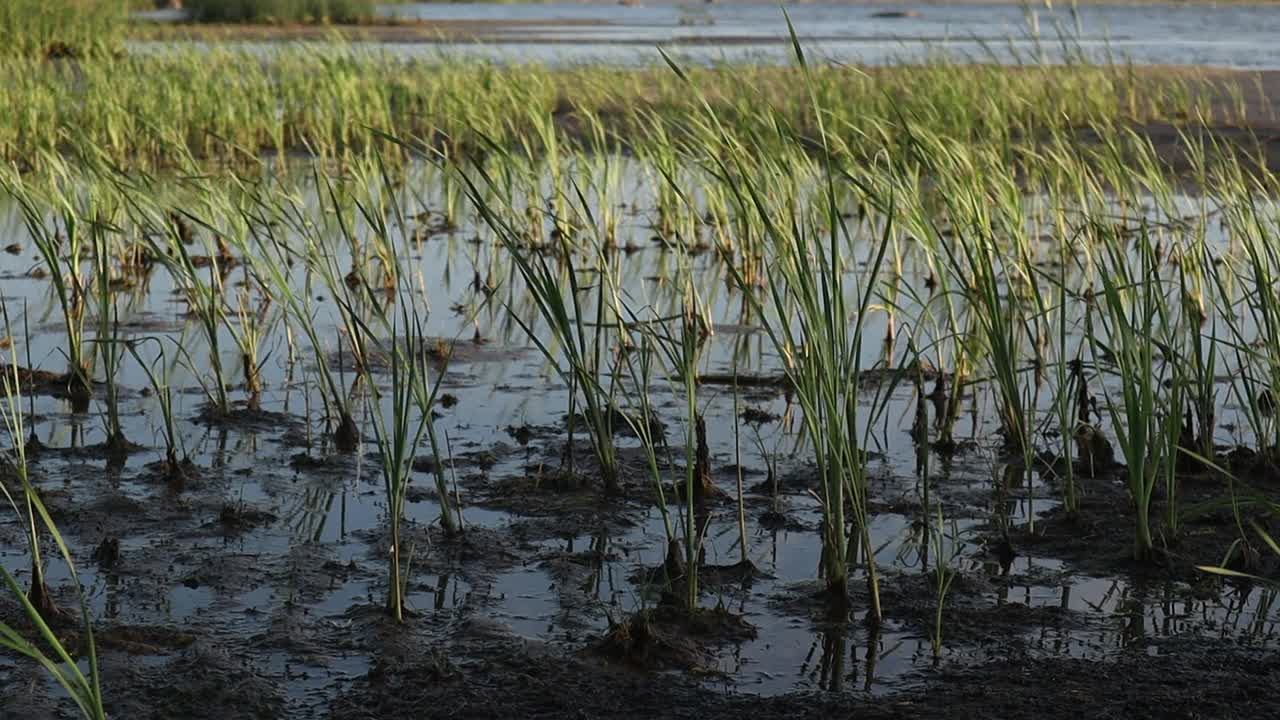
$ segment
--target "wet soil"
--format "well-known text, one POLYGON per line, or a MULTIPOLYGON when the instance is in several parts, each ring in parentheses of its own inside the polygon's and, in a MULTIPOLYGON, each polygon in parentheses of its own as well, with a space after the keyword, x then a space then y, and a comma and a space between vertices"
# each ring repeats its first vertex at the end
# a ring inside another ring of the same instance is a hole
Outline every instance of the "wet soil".
MULTIPOLYGON (((475 466, 463 484, 478 507, 520 508, 519 521, 447 536, 436 526, 410 523, 405 542, 420 549, 409 591, 436 603, 434 609, 420 601, 404 626, 396 626, 382 610, 380 592, 388 539, 380 529, 354 533, 368 549, 363 556, 341 559, 323 544, 301 543, 279 554, 244 546, 282 523, 282 512, 270 502, 227 501, 228 488, 243 471, 210 467, 179 493, 157 485, 145 501, 105 488, 94 471, 64 473, 63 487, 47 487, 44 499, 64 532, 90 547, 112 602, 138 608, 178 587, 229 599, 246 590, 266 589, 263 600, 241 610, 252 632, 221 616, 169 620, 102 619, 95 629, 110 712, 114 717, 193 718, 552 717, 827 717, 836 712, 868 717, 1012 717, 1265 718, 1279 713, 1280 655, 1239 638, 1145 636, 1140 627, 1107 657, 1074 658, 1045 651, 1029 638, 1045 634, 1087 633, 1105 622, 1089 612, 1019 603, 1007 566, 997 573, 965 572, 956 579, 944 606, 945 643, 970 648, 964 657, 914 671, 907 688, 874 697, 858 690, 872 677, 885 640, 863 621, 868 599, 863 581, 850 580, 850 608, 833 608, 819 580, 772 589, 771 612, 809 626, 820 640, 809 669, 827 691, 760 697, 716 668, 715 656, 758 634, 750 619, 726 607, 709 607, 693 619, 666 603, 633 615, 616 609, 602 632, 589 622, 553 641, 531 639, 486 616, 482 588, 504 572, 540 567, 557 585, 564 614, 591 614, 590 588, 605 565, 622 561, 627 546, 609 542, 608 534, 625 530, 651 502, 638 472, 621 497, 603 498, 597 482, 566 490, 494 478, 475 466), (548 549, 547 539, 596 531, 605 535, 581 549, 548 549), (356 581, 370 585, 370 595, 331 605, 333 592, 356 581), (469 600, 450 609, 448 577, 462 577, 472 589, 469 600), (91 504, 75 500, 87 487, 98 496, 91 504), (299 699, 296 685, 313 688, 299 699)), ((1015 554, 1059 559, 1075 572, 1193 581, 1193 564, 1214 561, 1235 532, 1216 509, 1188 519, 1186 531, 1161 562, 1137 564, 1125 554, 1131 523, 1115 473, 1081 481, 1084 522, 1054 508, 1006 534, 1015 554)), ((931 573, 888 568, 881 579, 886 630, 926 638, 932 627, 937 585, 931 573)), ((61 717, 31 665, 0 656, 0 676, 19 689, 0 705, 15 717, 61 717)), ((83 642, 71 589, 65 582, 53 589, 64 614, 58 634, 72 648, 83 642)), ((709 564, 700 571, 705 587, 750 586, 760 575, 709 564)), ((1189 473, 1183 485, 1190 507, 1218 492, 1189 473)), ((7 597, 0 601, 0 618, 31 635, 18 607, 7 597)), ((349 459, 334 466, 295 473, 295 480, 351 467, 349 459)), ((804 482, 783 485, 783 504, 804 495, 804 482)), ((979 539, 993 546, 1003 535, 979 527, 979 539)), ((911 513, 911 503, 880 503, 885 511, 911 513)), ((555 432, 539 434, 550 448, 563 441, 555 432)), ((937 495, 946 503, 951 491, 942 479, 937 495)), ((1053 585, 1053 571, 1033 581, 1053 585)), ((511 455, 508 445, 489 455, 511 455)))
POLYGON ((480 657, 443 667, 434 659, 414 659, 355 683, 334 702, 330 717, 342 720, 420 715, 426 707, 430 717, 641 718, 823 718, 846 716, 865 718, 1075 718, 1270 718, 1280 711, 1273 684, 1280 678, 1280 659, 1273 653, 1222 642, 1159 641, 1135 648, 1107 662, 1066 659, 1039 662, 1013 651, 1007 658, 960 670, 942 669, 930 676, 923 689, 878 700, 842 693, 819 693, 773 697, 716 692, 679 675, 651 675, 605 668, 589 659, 559 656, 518 644, 497 644, 480 657))
MULTIPOLYGON (((1190 469, 1178 474, 1179 511, 1176 528, 1170 525, 1166 488, 1160 487, 1155 491, 1150 515, 1155 549, 1152 558, 1135 558, 1135 530, 1132 507, 1123 467, 1115 466, 1090 477, 1081 472, 1076 481, 1081 498, 1079 510, 1070 514, 1062 505, 1045 512, 1034 525, 1017 526, 1005 532, 988 527, 987 540, 991 546, 1007 540, 1006 552, 1061 558, 1079 572, 1102 574, 1120 571, 1143 577, 1174 578, 1187 582, 1206 581, 1198 566, 1226 563, 1228 567, 1264 577, 1280 578, 1280 559, 1269 553, 1257 552, 1260 541, 1250 525, 1275 535, 1278 520, 1267 509, 1258 510, 1247 500, 1255 491, 1270 496, 1280 485, 1280 474, 1268 465, 1261 468, 1252 460, 1232 460, 1233 454, 1252 457, 1252 452, 1233 451, 1217 457, 1218 467, 1231 468, 1235 477, 1251 479, 1256 485, 1241 485, 1236 491, 1245 498, 1235 507, 1224 491, 1226 484, 1222 473, 1190 469), (1244 545, 1229 555, 1226 551, 1238 540, 1244 545)), ((1055 494, 1060 495, 1062 482, 1054 482, 1055 494)))

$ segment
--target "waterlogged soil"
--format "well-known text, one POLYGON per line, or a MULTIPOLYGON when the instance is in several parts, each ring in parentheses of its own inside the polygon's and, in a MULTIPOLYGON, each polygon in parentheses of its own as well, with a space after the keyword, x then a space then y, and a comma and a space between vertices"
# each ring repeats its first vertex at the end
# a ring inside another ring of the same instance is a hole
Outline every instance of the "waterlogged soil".
MULTIPOLYGON (((117 718, 654 717, 753 717, 1280 718, 1277 596, 1260 586, 1211 578, 1195 567, 1223 563, 1275 579, 1275 561, 1260 543, 1246 550, 1222 477, 1189 467, 1181 476, 1178 532, 1158 522, 1156 556, 1134 560, 1132 515, 1121 467, 1077 468, 1078 513, 1065 511, 1061 463, 1045 455, 1028 475, 1003 453, 989 412, 960 421, 954 453, 929 452, 928 497, 953 525, 954 580, 943 606, 943 647, 935 661, 929 639, 937 615, 937 553, 925 543, 924 483, 908 426, 916 400, 907 382, 895 389, 882 442, 868 457, 873 517, 869 528, 880 573, 883 624, 865 623, 869 599, 863 568, 854 568, 847 607, 833 605, 818 574, 821 524, 815 470, 798 438, 797 409, 785 383, 743 380, 735 403, 732 378, 777 379, 778 368, 757 328, 740 326, 734 300, 718 299, 710 308, 718 327, 700 369, 710 468, 699 614, 691 619, 674 610, 682 589, 662 582, 669 548, 638 439, 620 432, 621 489, 605 494, 578 418, 572 450, 568 445, 568 393, 502 311, 465 317, 439 311, 426 320, 430 337, 461 338, 444 373, 436 422, 445 450, 441 467, 421 447, 406 511, 408 613, 400 625, 386 613, 388 538, 379 456, 366 412, 357 419, 364 440, 353 454, 331 448, 306 358, 293 361, 277 327, 263 343, 272 349, 259 408, 249 410, 238 387, 232 413, 211 413, 190 368, 172 369, 183 464, 167 466, 158 404, 139 368, 122 370, 122 417, 129 445, 108 445, 101 427, 103 392, 95 386, 88 412, 72 412, 60 374, 62 333, 44 279, 24 274, 34 261, 15 209, 0 206, 0 224, 23 250, 0 259, 5 296, 29 302, 31 406, 31 477, 71 549, 92 621, 108 711, 117 718), (438 468, 462 504, 462 533, 446 534, 439 523, 438 468), (736 497, 742 486, 746 545, 739 539, 736 497)), ((427 242, 420 261, 433 308, 485 303, 471 281, 494 246, 468 227, 427 242)), ((0 652, 0 717, 72 717, 72 703, 32 661, 0 652)), ((203 351, 162 273, 122 325, 187 343, 192 358, 203 351)), ((680 520, 684 457, 683 398, 659 388, 652 426, 673 444, 662 464, 674 523, 680 520)), ((1276 468, 1238 448, 1239 409, 1223 408, 1217 460, 1256 492, 1275 498, 1280 482, 1276 468)), ((47 580, 61 613, 52 626, 68 648, 87 648, 74 584, 64 563, 50 561, 47 580)), ((625 259, 631 292, 642 297, 665 260, 643 217, 631 217, 624 232, 647 248, 625 259)), ((26 588, 31 576, 22 520, 7 512, 0 519, 0 563, 26 588)), ((2 593, 0 619, 35 638, 14 595, 2 593)), ((704 288, 724 284, 709 253, 692 268, 704 288)), ((322 333, 337 336, 330 298, 317 298, 322 333)), ((1280 532, 1276 519, 1246 507, 1241 522, 1280 532)), ((868 376, 868 389, 903 376, 880 370, 868 376)), ((904 280, 924 287, 924 269, 907 265, 904 280)), ((0 480, 13 493, 19 486, 6 465, 0 480)), ((1158 492, 1152 516, 1163 517, 1166 498, 1158 492)))
POLYGON ((768 697, 716 692, 680 676, 631 676, 580 658, 551 657, 522 645, 495 645, 487 656, 444 667, 432 661, 406 662, 389 675, 362 680, 335 701, 331 717, 348 720, 419 715, 423 708, 448 708, 439 717, 722 718, 749 717, 771 719, 851 717, 868 718, 1163 718, 1268 718, 1280 711, 1274 688, 1280 666, 1274 653, 1214 640, 1196 641, 1155 641, 1104 662, 1074 659, 1036 661, 1011 650, 1008 657, 975 667, 938 670, 921 689, 873 700, 856 693, 830 692, 768 697))
MULTIPOLYGON (((623 454, 629 478, 619 496, 603 496, 584 452, 574 459, 586 479, 572 485, 548 483, 543 474, 564 434, 553 426, 508 430, 520 439, 458 454, 449 468, 458 473, 470 524, 461 535, 447 536, 430 521, 410 524, 405 541, 415 549, 409 589, 412 610, 401 626, 384 609, 386 535, 377 520, 357 529, 296 528, 288 504, 311 488, 347 487, 378 460, 368 445, 352 457, 306 450, 289 464, 287 430, 274 436, 250 419, 229 417, 211 427, 217 448, 255 436, 260 444, 251 463, 231 452, 173 487, 152 464, 113 459, 104 449, 41 449, 33 457, 45 504, 74 547, 89 592, 108 708, 113 717, 164 718, 563 717, 827 717, 836 712, 871 717, 1276 717, 1280 703, 1272 689, 1280 675, 1271 598, 1247 585, 1219 585, 1193 573, 1192 564, 1214 562, 1237 534, 1217 511, 1197 520, 1166 557, 1138 565, 1125 553, 1132 530, 1117 472, 1080 480, 1080 516, 1068 517, 1054 501, 1033 498, 1051 488, 1001 493, 1015 521, 1001 532, 973 499, 993 491, 965 477, 972 452, 943 457, 934 495, 974 531, 943 611, 947 651, 935 665, 926 639, 936 610, 935 575, 885 559, 881 595, 887 617, 878 630, 861 621, 869 601, 863 581, 850 581, 851 608, 834 607, 811 569, 757 555, 750 564, 705 562, 702 573, 706 611, 690 620, 660 597, 638 604, 617 592, 640 593, 661 560, 642 539, 652 507, 637 456, 623 454), (798 629, 811 643, 793 668, 769 662, 772 645, 798 629)), ((749 492, 745 503, 754 537, 776 522, 779 533, 812 536, 816 517, 802 503, 813 482, 812 470, 801 460, 779 469, 780 499, 749 492)), ((3 655, 5 717, 65 717, 68 705, 32 664, 3 655)), ((68 647, 84 647, 74 594, 65 578, 50 582, 65 616, 54 623, 68 647)), ((875 507, 882 516, 909 518, 920 511, 910 500, 885 498, 875 507)), ((341 494, 343 506, 371 503, 373 476, 341 494)), ((31 632, 13 596, 0 597, 0 619, 31 632)), ((738 470, 720 461, 715 476, 726 510, 738 470)), ((21 556, 20 527, 4 524, 5 546, 21 556)), ((1186 502, 1199 501, 1195 474, 1186 475, 1186 502)), ((424 482, 415 506, 435 506, 424 482)), ((892 479, 882 476, 872 484, 887 492, 892 479)))

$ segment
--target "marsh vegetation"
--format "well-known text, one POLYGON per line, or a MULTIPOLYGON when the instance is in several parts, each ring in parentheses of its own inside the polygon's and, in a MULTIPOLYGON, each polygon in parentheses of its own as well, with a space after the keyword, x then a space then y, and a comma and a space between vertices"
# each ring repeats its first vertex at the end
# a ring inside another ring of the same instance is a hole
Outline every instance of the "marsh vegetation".
POLYGON ((1064 657, 1123 664, 1152 647, 1195 659, 1198 641, 1242 667, 1274 648, 1280 452, 1280 235, 1270 141, 1249 132, 1264 90, 1243 75, 1082 64, 1003 67, 939 63, 871 69, 813 62, 797 40, 790 66, 687 67, 668 57, 643 70, 409 60, 341 44, 261 53, 221 47, 54 58, 34 21, 19 50, 0 58, 0 200, 4 445, 0 481, 11 511, 0 527, 7 595, 0 605, 0 707, 122 718, 136 711, 223 717, 400 712, 418 702, 459 702, 525 670, 570 685, 633 672, 712 712, 719 702, 684 683, 703 678, 782 698, 759 712, 787 714, 813 700, 795 691, 912 692, 948 672, 1002 674, 1015 654, 1043 678, 1064 657), (161 690, 160 676, 187 684, 184 694, 161 690), (547 644, 531 657, 517 635, 547 644))

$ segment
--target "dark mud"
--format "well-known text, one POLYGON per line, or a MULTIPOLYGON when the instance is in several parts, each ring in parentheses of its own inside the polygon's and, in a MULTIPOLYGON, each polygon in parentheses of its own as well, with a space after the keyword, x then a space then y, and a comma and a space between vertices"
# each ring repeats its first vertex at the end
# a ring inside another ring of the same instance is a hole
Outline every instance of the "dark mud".
MULTIPOLYGON (((486 586, 502 573, 538 566, 556 583, 565 614, 591 615, 592 587, 607 564, 623 561, 627 546, 609 540, 647 505, 641 482, 633 495, 603 499, 597 486, 562 490, 504 480, 495 489, 477 472, 467 484, 475 499, 522 509, 519 520, 497 528, 474 527, 448 537, 436 526, 409 524, 405 541, 421 551, 409 590, 421 598, 405 626, 395 626, 380 608, 386 537, 379 529, 355 534, 369 548, 365 556, 342 560, 320 544, 298 544, 282 555, 241 549, 240 543, 285 522, 274 505, 224 499, 235 473, 210 469, 180 496, 157 487, 148 501, 101 489, 97 502, 76 506, 75 487, 101 481, 92 474, 69 476, 70 490, 47 489, 46 500, 63 529, 99 546, 94 558, 118 602, 139 607, 175 586, 229 599, 246 590, 268 589, 262 601, 239 610, 258 630, 243 632, 224 617, 158 622, 103 621, 95 628, 110 711, 114 717, 162 718, 585 717, 828 717, 837 712, 866 717, 1009 717, 1268 718, 1280 711, 1273 686, 1280 677, 1280 660, 1273 650, 1238 639, 1134 637, 1102 659, 1055 656, 1030 637, 1094 631, 1106 621, 1089 612, 1017 602, 1017 585, 1058 583, 1060 571, 995 569, 960 574, 944 605, 945 643, 965 648, 965 661, 946 656, 936 668, 915 670, 909 688, 874 698, 859 690, 873 676, 883 637, 861 621, 869 600, 860 577, 850 581, 851 608, 833 608, 817 582, 773 590, 772 612, 808 625, 821 639, 805 672, 820 678, 826 692, 754 697, 748 683, 717 691, 716 656, 758 635, 750 619, 725 608, 709 608, 693 620, 666 604, 631 615, 618 608, 602 632, 589 622, 554 642, 532 640, 485 616, 486 586), (332 607, 332 593, 356 581, 370 584, 370 595, 332 607), (548 549, 547 540, 594 534, 595 539, 579 548, 548 549), (451 577, 463 578, 471 589, 462 603, 449 599, 451 577), (181 545, 137 545, 139 537, 176 537, 181 545), (296 686, 313 688, 299 698, 296 686)), ((1084 522, 1053 509, 1037 518, 1034 532, 1019 525, 1007 534, 1015 554, 1059 558, 1078 572, 1189 580, 1189 568, 1231 540, 1217 511, 1187 521, 1186 538, 1177 545, 1180 563, 1136 563, 1122 552, 1132 528, 1114 476, 1082 480, 1084 522)), ((886 630, 925 637, 932 629, 936 585, 932 573, 895 570, 881 577, 886 630)), ((13 717, 61 717, 31 665, 2 659, 0 673, 17 690, 3 701, 13 717)), ((707 565, 700 574, 706 586, 749 586, 761 576, 734 565, 707 565)), ((70 613, 60 623, 59 634, 72 648, 82 644, 81 630, 70 613)), ((2 619, 30 633, 17 607, 6 597, 2 619)), ((75 609, 74 596, 65 582, 54 590, 63 610, 75 609)), ((913 506, 899 503, 882 506, 885 512, 911 513, 913 506)), ((1191 504, 1198 500, 1194 476, 1184 482, 1191 504)), ((783 502, 805 491, 783 484, 783 502)))
POLYGON ((1127 651, 1109 662, 1068 659, 1043 661, 1017 654, 975 667, 934 672, 921 690, 876 700, 834 692, 772 697, 716 692, 679 675, 655 675, 624 671, 582 658, 567 657, 517 643, 493 643, 480 657, 443 666, 435 656, 410 660, 377 675, 359 679, 334 702, 330 717, 342 720, 389 717, 672 718, 824 718, 846 716, 865 718, 1144 718, 1271 718, 1280 712, 1280 699, 1273 691, 1280 674, 1280 659, 1272 653, 1217 641, 1160 641, 1127 651))
MULTIPOLYGON (((1238 485, 1236 503, 1226 491, 1230 484, 1220 472, 1187 470, 1178 475, 1179 510, 1176 527, 1170 527, 1167 493, 1162 486, 1155 492, 1151 513, 1156 549, 1151 558, 1134 557, 1135 531, 1132 506, 1121 467, 1114 467, 1090 477, 1079 472, 1076 479, 1081 497, 1079 512, 1069 513, 1061 505, 1043 514, 1035 524, 1011 528, 1007 533, 991 532, 986 536, 992 544, 1007 539, 1012 553, 1060 558, 1082 573, 1100 574, 1123 572, 1147 578, 1176 579, 1188 582, 1207 582, 1196 566, 1223 564, 1240 571, 1272 578, 1280 577, 1280 564, 1274 554, 1259 552, 1261 542, 1251 524, 1274 536, 1278 519, 1265 507, 1259 508, 1252 502, 1258 490, 1270 497, 1280 483, 1280 475, 1269 465, 1259 471, 1251 460, 1234 460, 1225 454, 1216 461, 1221 468, 1232 468, 1234 477, 1253 479, 1259 486, 1238 485), (1238 540, 1241 546, 1231 553, 1226 552, 1238 540)), ((1054 495, 1061 496, 1061 482, 1054 482, 1054 495)))
POLYGON ((756 629, 741 618, 721 608, 705 609, 691 614, 670 605, 651 610, 644 610, 624 619, 612 621, 602 640, 588 648, 587 652, 610 663, 636 670, 679 670, 694 674, 706 672, 705 668, 714 666, 714 656, 708 648, 732 644, 756 637, 756 629))
MULTIPOLYGON (((213 438, 181 488, 172 486, 148 463, 133 461, 104 473, 108 453, 98 448, 47 448, 34 457, 33 477, 90 583, 108 707, 114 717, 166 718, 554 717, 828 717, 835 712, 870 717, 1274 717, 1280 703, 1269 689, 1280 677, 1271 630, 1218 637, 1211 620, 1170 638, 1150 629, 1153 597, 1182 609, 1160 617, 1177 624, 1209 598, 1250 591, 1205 577, 1194 566, 1217 563, 1240 533, 1218 475, 1188 470, 1179 486, 1185 513, 1178 533, 1166 532, 1160 556, 1137 563, 1131 556, 1132 516, 1118 466, 1079 479, 1081 514, 1066 515, 1048 464, 1038 467, 1036 488, 974 482, 989 461, 977 445, 942 458, 931 492, 948 517, 967 521, 966 550, 943 608, 944 654, 935 668, 928 660, 927 640, 934 627, 937 591, 933 565, 909 567, 882 559, 881 594, 885 617, 879 629, 864 622, 870 599, 860 569, 854 568, 847 607, 832 607, 820 581, 793 582, 724 556, 705 557, 699 568, 704 611, 692 619, 675 609, 682 583, 652 562, 654 489, 643 454, 624 443, 620 491, 605 493, 585 438, 577 437, 571 465, 563 425, 530 423, 494 429, 495 442, 460 438, 444 468, 465 501, 463 533, 446 534, 435 520, 434 460, 419 462, 410 501, 419 510, 403 529, 412 559, 409 618, 399 627, 384 612, 388 536, 377 515, 354 528, 312 526, 295 503, 368 505, 379 494, 378 457, 368 445, 350 455, 313 451, 290 463, 301 422, 286 413, 238 411, 212 422, 197 408, 195 425, 213 438), (780 624, 815 638, 803 664, 767 671, 796 673, 795 684, 823 690, 753 696, 753 682, 725 669, 724 658, 753 643, 766 655, 780 624), (1128 584, 1124 599, 1092 609, 1071 600, 1064 589, 1083 578, 1128 584), (880 666, 903 642, 925 641, 906 670, 880 666), (994 522, 1033 494, 1041 499, 1033 520, 994 522), (218 449, 250 438, 253 452, 239 459, 218 449), (554 629, 524 603, 551 605, 554 629), (1064 588, 1060 601, 1037 596, 1038 588, 1064 588), (505 578, 531 578, 514 588, 505 578)), ((733 517, 740 469, 750 532, 815 536, 820 527, 808 499, 815 486, 814 467, 801 459, 738 467, 721 441, 710 454, 708 513, 733 517)), ((0 679, 19 690, 0 701, 4 717, 62 717, 67 707, 30 664, 0 654, 0 679)), ((894 477, 898 458, 868 452, 877 517, 902 518, 908 532, 919 532, 922 509, 914 491, 894 477)), ((64 615, 56 631, 73 648, 84 644, 71 585, 65 577, 49 580, 64 615)), ((1265 491, 1275 490, 1271 465, 1238 450, 1219 459, 1265 491)), ((0 619, 35 637, 12 598, 0 601, 0 619)), ((660 463, 666 477, 682 478, 685 451, 677 447, 660 463)), ((19 527, 0 523, 6 547, 21 548, 19 527)), ((816 555, 802 568, 774 565, 790 573, 814 577, 816 555)), ((1246 506, 1245 517, 1272 527, 1268 515, 1246 506)), ((1248 570, 1269 574, 1275 569, 1262 561, 1248 570)))

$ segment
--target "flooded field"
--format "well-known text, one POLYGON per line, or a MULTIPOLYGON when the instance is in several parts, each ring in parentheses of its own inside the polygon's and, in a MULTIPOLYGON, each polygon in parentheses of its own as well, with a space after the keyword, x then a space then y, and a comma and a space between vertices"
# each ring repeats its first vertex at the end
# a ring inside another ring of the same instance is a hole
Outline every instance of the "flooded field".
MULTIPOLYGON (((180 717, 730 717, 1048 717, 1128 711, 1132 717, 1271 717, 1277 673, 1280 314, 1276 152, 1267 74, 1144 74, 1122 65, 975 67, 941 61, 868 72, 832 60, 901 32, 922 47, 1027 20, 1015 6, 920 6, 920 17, 870 18, 889 6, 795 6, 796 44, 754 5, 620 7, 587 4, 502 7, 401 5, 383 10, 441 21, 500 19, 539 35, 481 44, 532 59, 562 43, 620 53, 694 36, 719 38, 706 49, 747 48, 764 33, 792 67, 692 68, 669 56, 663 69, 501 67, 455 58, 419 62, 335 44, 329 52, 285 47, 272 60, 238 47, 75 60, 6 58, 5 103, 28 110, 0 118, 0 374, 3 378, 0 561, 9 587, 0 597, 0 717, 180 717)), ((1082 8, 1075 40, 1156 44, 1145 6, 1082 8)), ((1213 16, 1255 38, 1267 9, 1230 6, 1213 16)), ((1199 7, 1160 14, 1167 39, 1191 32, 1199 7)), ((1205 40, 1206 63, 1236 65, 1244 50, 1205 40)))
MULTIPOLYGON (((115 378, 120 429, 131 445, 112 451, 100 380, 87 412, 73 412, 57 385, 34 397, 28 414, 32 466, 48 506, 68 532, 103 646, 161 659, 195 644, 216 646, 280 688, 279 702, 295 710, 322 705, 375 659, 361 648, 382 605, 388 510, 373 414, 390 410, 360 388, 360 378, 387 383, 386 360, 359 373, 344 351, 342 308, 358 286, 325 286, 325 266, 343 274, 378 265, 366 244, 352 260, 353 242, 382 233, 347 207, 350 228, 335 227, 321 192, 304 184, 295 209, 316 234, 279 240, 287 247, 332 253, 310 272, 301 263, 285 276, 292 292, 307 299, 320 346, 311 349, 257 263, 276 262, 242 237, 221 257, 215 236, 193 231, 193 257, 213 258, 207 268, 176 278, 162 268, 113 282, 111 338, 131 347, 115 378), (253 332, 261 392, 246 398, 242 358, 220 349, 230 404, 225 412, 211 410, 209 338, 191 307, 196 287, 214 287, 225 303, 216 332, 218 348, 236 348, 253 332), (315 351, 351 395, 362 442, 349 454, 331 447, 315 351), (174 444, 191 469, 169 477, 163 392, 171 392, 174 444)), ((783 380, 785 369, 713 247, 715 226, 698 228, 700 253, 655 238, 657 199, 638 161, 606 158, 624 202, 609 255, 586 258, 586 278, 603 270, 617 278, 616 293, 638 312, 678 316, 683 298, 675 277, 694 283, 708 324, 692 368, 704 379, 697 396, 716 494, 703 515, 704 603, 731 612, 750 628, 694 656, 710 687, 767 694, 821 689, 883 694, 918 685, 939 663, 979 663, 1005 656, 1012 645, 1032 656, 1102 659, 1153 639, 1209 636, 1269 648, 1276 637, 1275 594, 1258 586, 1207 585, 1204 577, 1129 577, 1107 560, 1124 547, 1039 549, 1035 519, 1061 515, 1061 479, 1045 465, 1021 478, 998 438, 997 402, 979 385, 952 431, 963 447, 935 457, 936 471, 922 478, 911 425, 918 397, 908 381, 890 391, 867 467, 869 530, 886 597, 886 622, 873 633, 810 604, 821 570, 823 513, 799 405, 783 380), (931 652, 927 581, 940 551, 959 579, 942 655, 931 652), (737 499, 741 487, 747 546, 741 548, 737 499), (951 524, 931 538, 939 510, 951 524)), ((564 487, 567 387, 526 333, 554 346, 506 246, 476 221, 445 222, 450 200, 432 190, 458 182, 421 170, 406 177, 398 202, 375 205, 419 218, 385 237, 404 265, 404 296, 386 308, 418 307, 424 339, 453 350, 429 364, 440 380, 435 421, 463 529, 456 538, 441 536, 429 454, 414 459, 402 529, 413 540, 404 599, 422 643, 465 646, 476 628, 573 652, 643 608, 662 607, 664 592, 648 576, 668 552, 661 507, 655 508, 638 437, 617 439, 624 492, 613 496, 587 479, 580 488, 564 487)), ((42 258, 17 206, 5 207, 4 301, 24 341, 19 361, 54 372, 62 371, 68 330, 42 258)), ((648 399, 677 457, 661 477, 679 479, 687 421, 678 389, 654 377, 648 399)), ((909 365, 896 348, 885 349, 886 315, 869 318, 863 361, 871 374, 909 365)), ((902 238, 894 278, 904 296, 928 286, 931 258, 902 238)), ((1254 445, 1243 410, 1230 399, 1216 418, 1215 446, 1254 445)), ((1166 213, 1131 211, 1127 224, 1209 213, 1207 198, 1174 196, 1166 213)), ((1030 418, 1051 424, 1055 391, 1046 380, 1030 418)), ((1078 481, 1099 502, 1122 490, 1104 477, 1078 481)), ((1202 242, 1215 254, 1231 248, 1227 233, 1204 225, 1202 242)), ((1238 369, 1225 369, 1214 395, 1229 399, 1238 369)), ((894 315, 913 327, 926 309, 908 303, 894 315)), ((576 462, 593 466, 580 420, 576 462)), ((4 533, 20 546, 21 518, 11 517, 4 533)), ((53 272, 78 272, 92 292, 88 266, 63 265, 53 272)), ((54 563, 46 580, 56 587, 68 579, 54 563)), ((875 247, 871 233, 852 243, 856 253, 875 247)), ((1084 347, 1076 318, 1068 343, 1084 347)), ((618 349, 616 336, 603 339, 608 358, 618 349)), ((1029 207, 1052 207, 1050 198, 1028 198, 1029 207)), ((99 340, 88 318, 85 348, 99 340)), ((1103 403, 1109 381, 1096 384, 1103 403)), ((1029 223, 1028 238, 1046 229, 1029 223)))

